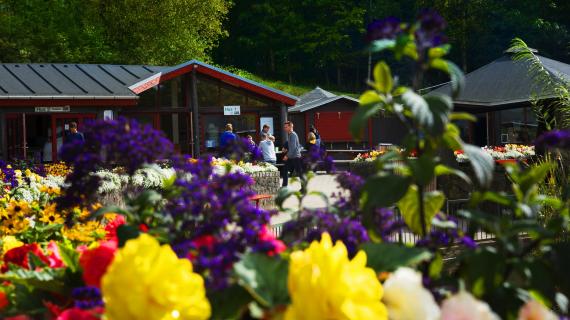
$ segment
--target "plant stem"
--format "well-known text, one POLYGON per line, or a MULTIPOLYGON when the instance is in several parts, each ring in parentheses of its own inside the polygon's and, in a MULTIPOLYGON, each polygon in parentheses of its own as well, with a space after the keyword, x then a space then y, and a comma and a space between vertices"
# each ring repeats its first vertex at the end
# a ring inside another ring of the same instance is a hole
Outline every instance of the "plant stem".
POLYGON ((425 216, 425 211, 423 197, 424 190, 423 185, 418 185, 418 195, 420 220, 421 222, 422 234, 424 237, 427 236, 427 228, 425 216))

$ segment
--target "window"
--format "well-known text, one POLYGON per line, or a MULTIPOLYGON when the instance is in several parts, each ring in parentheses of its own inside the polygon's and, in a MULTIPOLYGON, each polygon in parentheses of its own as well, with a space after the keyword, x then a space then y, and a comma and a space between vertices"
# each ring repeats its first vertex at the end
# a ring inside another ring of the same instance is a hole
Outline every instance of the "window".
POLYGON ((173 142, 176 151, 184 153, 190 153, 190 128, 189 124, 190 120, 189 113, 161 113, 160 116, 160 127, 167 137, 173 142))
POLYGON ((209 107, 213 107, 220 106, 219 95, 219 87, 217 83, 213 81, 200 77, 197 82, 197 86, 198 104, 200 108, 209 107))
POLYGON ((181 76, 164 82, 159 85, 160 107, 176 108, 180 108, 184 107, 183 96, 183 83, 181 80, 181 76))
POLYGON ((241 93, 236 90, 232 89, 222 86, 220 89, 221 100, 221 104, 224 106, 229 105, 237 105, 244 106, 245 104, 245 94, 241 93))
POLYGON ((139 99, 138 104, 141 108, 154 109, 156 106, 156 95, 159 89, 155 86, 139 94, 139 99))

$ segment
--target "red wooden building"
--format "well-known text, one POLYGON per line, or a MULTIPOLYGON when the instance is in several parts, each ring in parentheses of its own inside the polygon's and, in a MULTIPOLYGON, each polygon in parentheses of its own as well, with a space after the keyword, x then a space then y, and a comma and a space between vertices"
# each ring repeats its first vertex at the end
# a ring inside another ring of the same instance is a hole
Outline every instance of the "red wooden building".
POLYGON ((250 134, 257 138, 261 123, 273 123, 277 140, 282 137, 281 124, 287 117, 287 108, 295 104, 296 97, 196 60, 193 60, 173 67, 163 67, 136 65, 43 64, 0 64, 0 129, 1 155, 3 159, 23 158, 41 161, 57 161, 57 151, 70 122, 77 122, 80 130, 87 119, 123 116, 134 118, 164 131, 180 151, 196 156, 210 148, 215 149, 225 124, 232 123, 238 134, 250 134))

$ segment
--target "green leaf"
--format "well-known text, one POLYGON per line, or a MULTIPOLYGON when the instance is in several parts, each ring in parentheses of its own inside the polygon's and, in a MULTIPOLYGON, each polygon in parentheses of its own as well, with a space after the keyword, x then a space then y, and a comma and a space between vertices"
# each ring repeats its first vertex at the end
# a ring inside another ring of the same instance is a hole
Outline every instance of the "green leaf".
POLYGON ((434 158, 429 154, 425 154, 416 159, 412 159, 408 160, 408 164, 412 171, 412 175, 416 182, 421 185, 425 185, 429 184, 432 180, 434 176, 434 171, 436 164, 434 158))
POLYGON ((503 276, 506 266, 506 261, 505 257, 499 254, 494 248, 488 247, 483 247, 473 251, 469 251, 462 264, 461 274, 462 274, 461 278, 465 280, 467 287, 476 297, 480 297, 487 293, 491 293, 504 282, 503 276))
POLYGON ((438 279, 440 276, 443 269, 443 263, 444 263, 442 255, 440 252, 437 252, 434 259, 433 260, 430 264, 429 267, 429 274, 430 278, 434 279, 438 279))
POLYGON ((427 127, 431 127, 434 121, 433 116, 428 104, 424 98, 413 91, 408 89, 401 97, 404 105, 408 107, 412 113, 414 117, 418 122, 420 124, 427 127))
POLYGON ((464 121, 476 122, 477 120, 477 118, 473 115, 469 113, 463 112, 454 112, 450 114, 450 120, 453 121, 466 120, 464 121))
POLYGON ((442 164, 438 164, 435 168, 435 174, 436 176, 447 175, 454 175, 460 178, 466 182, 466 183, 471 184, 472 182, 468 175, 463 172, 463 171, 456 169, 452 168, 442 164))
POLYGON ((442 46, 431 48, 429 49, 428 54, 429 59, 432 59, 441 58, 447 54, 451 48, 452 47, 448 44, 442 46))
MULTIPOLYGON (((374 99, 371 97, 366 97, 365 100, 361 100, 361 104, 356 110, 351 119, 349 127, 351 133, 354 138, 358 139, 362 136, 364 127, 367 125, 367 120, 374 115, 379 112, 382 108, 382 103, 372 103, 362 104, 362 102, 370 102, 374 99)), ((367 94, 365 93, 361 99, 367 94)))
POLYGON ((453 108, 453 104, 451 99, 449 96, 440 94, 431 94, 425 97, 425 101, 428 103, 430 110, 433 115, 433 124, 430 128, 431 132, 438 135, 443 133, 449 120, 449 114, 453 108))
POLYGON ((430 67, 436 69, 440 70, 446 73, 450 76, 453 95, 455 98, 464 87, 465 85, 465 77, 463 73, 459 67, 450 61, 439 58, 437 58, 430 61, 430 67))
POLYGON ((360 96, 359 101, 360 106, 367 106, 376 104, 381 102, 384 101, 383 97, 379 95, 376 91, 372 90, 367 90, 360 96))
MULTIPOLYGON (((419 206, 418 186, 414 185, 411 185, 406 194, 398 203, 398 207, 407 226, 416 234, 423 235, 419 206)), ((439 212, 445 201, 445 197, 441 191, 433 191, 424 193, 423 202, 424 200, 424 209, 426 230, 429 230, 433 217, 439 212)))
POLYGON ((135 226, 123 224, 124 225, 120 225, 117 229, 117 234, 119 247, 122 248, 128 240, 134 239, 138 237, 140 234, 140 230, 135 226))
POLYGON ((382 40, 377 40, 373 41, 369 49, 373 52, 379 52, 387 49, 391 49, 395 47, 396 43, 396 41, 391 39, 380 39, 382 40))
POLYGON ((299 191, 296 191, 289 188, 280 188, 275 199, 275 202, 278 207, 279 208, 283 208, 284 203, 289 197, 294 196, 300 197, 301 195, 299 191))
POLYGON ((482 187, 486 188, 490 186, 492 181, 495 163, 492 157, 481 149, 480 147, 468 144, 463 144, 462 148, 465 153, 468 157, 477 179, 479 183, 482 187))
MULTIPOLYGON (((393 81, 391 72, 389 66, 383 61, 380 62, 375 65, 373 73, 375 88, 382 93, 387 94, 391 92, 393 87, 393 81)), ((362 104, 362 98, 361 101, 362 104)))
POLYGON ((363 189, 363 193, 366 197, 365 208, 370 208, 374 206, 383 207, 387 207, 391 206, 403 197, 406 193, 411 182, 411 178, 397 175, 393 175, 377 174, 367 179, 363 189))
POLYGON ((212 312, 211 319, 230 320, 236 320, 241 319, 242 313, 246 310, 249 303, 253 301, 253 299, 249 293, 242 287, 237 285, 233 285, 223 290, 218 290, 207 293, 208 300, 212 306, 212 312))
POLYGON ((443 140, 448 147, 449 148, 454 151, 459 150, 462 148, 462 142, 460 136, 460 131, 458 127, 454 124, 452 123, 447 123, 446 129, 443 135, 443 140))
POLYGON ((65 285, 62 279, 65 272, 65 268, 45 268, 37 271, 18 268, 18 269, 9 271, 3 274, 0 274, 0 281, 9 281, 15 283, 24 285, 30 288, 34 288, 62 294, 64 291, 65 285))
POLYGON ((243 256, 241 260, 234 265, 234 271, 238 279, 238 283, 250 293, 258 303, 267 308, 271 308, 288 304, 290 300, 287 287, 288 265, 287 261, 278 257, 269 257, 265 255, 254 253, 250 253, 243 256))
POLYGON ((58 242, 58 247, 59 253, 63 262, 72 272, 76 272, 78 270, 79 264, 79 254, 72 246, 62 242, 58 242))
POLYGON ((388 272, 395 271, 397 268, 407 266, 414 266, 420 263, 431 259, 432 255, 428 250, 419 248, 403 246, 403 245, 384 243, 373 243, 369 242, 362 245, 361 248, 367 255, 367 266, 373 269, 377 272, 388 272))

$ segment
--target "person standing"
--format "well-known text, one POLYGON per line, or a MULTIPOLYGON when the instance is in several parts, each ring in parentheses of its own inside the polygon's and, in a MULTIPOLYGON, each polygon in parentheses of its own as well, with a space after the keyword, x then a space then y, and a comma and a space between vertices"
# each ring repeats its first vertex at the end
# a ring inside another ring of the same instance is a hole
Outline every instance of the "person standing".
POLYGON ((65 137, 65 141, 66 143, 70 143, 76 141, 85 141, 84 134, 78 131, 77 123, 72 121, 69 125, 69 131, 65 137))
POLYGON ((309 131, 310 135, 312 133, 315 137, 315 145, 319 147, 321 146, 321 139, 320 135, 317 130, 315 126, 314 125, 310 125, 309 131))
POLYGON ((269 131, 270 131, 270 126, 266 124, 264 124, 261 131, 260 136, 260 138, 263 134, 267 134, 265 135, 269 136, 271 135, 269 131))
POLYGON ((225 132, 223 132, 220 138, 220 147, 221 155, 226 157, 229 156, 229 151, 227 150, 230 144, 231 145, 237 139, 236 135, 233 132, 233 128, 232 124, 228 123, 225 127, 225 132))
POLYGON ((300 177, 303 173, 303 167, 301 155, 301 147, 299 141, 298 135, 294 131, 294 124, 290 121, 286 121, 284 124, 284 129, 287 135, 287 152, 283 159, 285 163, 285 166, 282 172, 282 176, 283 180, 282 186, 284 187, 288 186, 288 173, 292 168, 300 177))
POLYGON ((267 134, 263 133, 261 133, 261 140, 259 144, 259 148, 261 149, 263 157, 264 162, 270 163, 274 165, 276 164, 276 156, 275 147, 273 141, 270 140, 267 134))

